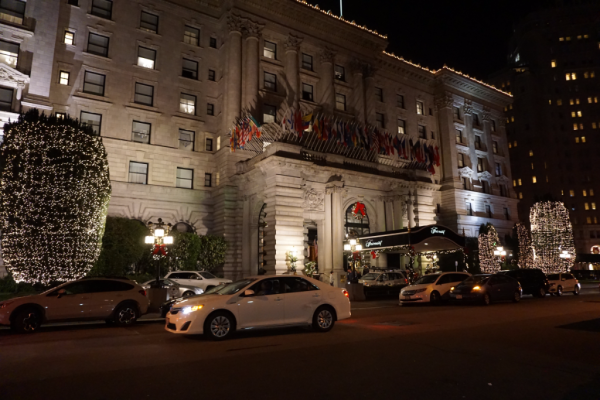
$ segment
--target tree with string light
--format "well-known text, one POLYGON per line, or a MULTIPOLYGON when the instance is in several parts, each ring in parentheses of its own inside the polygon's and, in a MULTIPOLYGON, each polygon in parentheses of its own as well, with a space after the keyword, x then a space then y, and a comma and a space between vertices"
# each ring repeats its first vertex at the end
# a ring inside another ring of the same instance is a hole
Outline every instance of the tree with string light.
POLYGON ((500 269, 500 265, 494 252, 500 243, 497 232, 494 226, 488 223, 485 227, 485 229, 480 229, 480 234, 478 238, 479 248, 479 259, 481 271, 484 273, 497 273, 500 269))
POLYGON ((546 273, 551 273, 568 271, 572 267, 575 256, 575 251, 572 224, 571 223, 568 211, 562 202, 554 201, 542 201, 536 203, 531 207, 530 214, 531 234, 533 250, 533 265, 546 273))
POLYGON ((2 230, 2 245, 5 264, 17 282, 23 282, 47 284, 81 278, 90 270, 99 255, 111 190, 107 157, 101 138, 94 135, 91 127, 82 126, 78 121, 67 118, 48 117, 37 110, 32 110, 21 116, 17 122, 6 124, 4 142, 0 148, 0 226, 2 230))
POLYGON ((517 223, 516 228, 519 245, 519 268, 533 268, 533 249, 531 240, 531 236, 528 228, 522 223, 517 223))

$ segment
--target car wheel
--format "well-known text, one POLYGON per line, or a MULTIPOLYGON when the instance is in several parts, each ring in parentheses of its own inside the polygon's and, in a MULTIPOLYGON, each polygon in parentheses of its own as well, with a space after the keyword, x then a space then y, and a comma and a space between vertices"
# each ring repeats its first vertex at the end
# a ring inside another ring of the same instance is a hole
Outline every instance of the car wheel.
POLYGON ((189 297, 195 295, 195 292, 191 291, 187 291, 185 292, 184 292, 182 296, 185 298, 185 297, 189 297))
POLYGON ((580 291, 579 286, 575 286, 575 288, 573 292, 574 295, 579 295, 580 291))
POLYGON ((560 297, 561 296, 562 296, 563 291, 562 286, 558 286, 556 291, 556 295, 560 297))
POLYGON ((328 306, 324 306, 317 309, 314 314, 312 326, 315 331, 322 332, 326 332, 330 331, 333 327, 335 323, 335 314, 332 308, 328 306))
POLYGON ((204 332, 207 337, 213 340, 224 340, 232 336, 235 329, 235 323, 231 315, 225 312, 216 312, 208 317, 205 322, 204 332))
POLYGON ((441 298, 440 294, 436 291, 432 291, 430 295, 430 303, 433 304, 439 304, 441 298))
POLYGON ((491 304, 491 298, 489 294, 485 292, 482 298, 483 304, 486 305, 486 306, 491 304))
POLYGON ((11 329, 18 333, 35 333, 40 329, 42 321, 42 314, 37 310, 33 308, 25 308, 27 309, 20 310, 15 316, 11 324, 11 329))
POLYGON ((520 302, 521 298, 521 295, 520 291, 516 290, 518 291, 515 291, 513 299, 513 302, 518 303, 516 302, 520 302))
POLYGON ((546 291, 544 287, 540 287, 538 291, 537 296, 541 298, 545 297, 546 293, 546 291))
POLYGON ((127 303, 119 306, 115 311, 112 319, 115 324, 121 326, 126 326, 134 324, 137 320, 139 316, 139 313, 136 305, 132 303, 127 303))

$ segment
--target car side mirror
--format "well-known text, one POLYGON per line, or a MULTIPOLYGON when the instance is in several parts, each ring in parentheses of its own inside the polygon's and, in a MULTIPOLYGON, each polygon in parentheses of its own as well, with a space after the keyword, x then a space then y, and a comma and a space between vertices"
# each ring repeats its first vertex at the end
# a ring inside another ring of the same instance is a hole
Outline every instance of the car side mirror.
POLYGON ((65 289, 61 289, 57 292, 58 294, 58 298, 60 298, 64 295, 66 294, 66 290, 65 289))
POLYGON ((244 296, 249 297, 254 295, 256 293, 252 290, 247 290, 244 292, 244 296))

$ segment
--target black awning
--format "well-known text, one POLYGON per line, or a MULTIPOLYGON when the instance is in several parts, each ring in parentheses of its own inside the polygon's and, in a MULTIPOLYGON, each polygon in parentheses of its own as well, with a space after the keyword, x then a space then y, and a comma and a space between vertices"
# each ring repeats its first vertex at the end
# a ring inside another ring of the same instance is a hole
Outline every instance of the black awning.
POLYGON ((579 252, 576 256, 575 262, 589 263, 594 264, 600 264, 600 254, 579 254, 579 252))
POLYGON ((410 233, 405 229, 359 236, 357 239, 362 246, 364 250, 378 250, 395 247, 413 245, 417 253, 433 251, 461 249, 465 247, 466 243, 465 238, 446 227, 439 225, 430 225, 411 229, 410 233))

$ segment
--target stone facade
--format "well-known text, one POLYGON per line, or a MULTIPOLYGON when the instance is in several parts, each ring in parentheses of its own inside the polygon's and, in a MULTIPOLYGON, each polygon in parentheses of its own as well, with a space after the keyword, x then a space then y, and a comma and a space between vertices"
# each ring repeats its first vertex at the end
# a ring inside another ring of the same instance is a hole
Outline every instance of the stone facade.
POLYGON ((170 223, 187 222, 199 233, 223 234, 230 245, 223 273, 232 278, 257 273, 261 261, 267 271, 281 273, 287 270, 286 253, 295 247, 302 267, 308 227, 318 231, 319 269, 342 275, 346 209, 358 201, 366 205, 371 233, 440 222, 468 236, 477 235, 479 224, 492 221, 501 233, 508 233, 517 218, 515 194, 509 186, 511 179, 502 111, 511 101, 511 96, 447 68, 434 72, 384 52, 388 38, 297 0, 161 1, 27 0, 22 21, 0 19, 0 39, 20 45, 17 65, 0 64, 0 88, 14 88, 12 104, 0 116, 0 122, 17 116, 17 112, 34 107, 83 119, 102 117, 97 127, 108 151, 113 193, 108 213, 146 221, 160 217, 170 223), (408 164, 385 157, 367 160, 346 156, 335 150, 311 151, 299 144, 279 142, 265 144, 264 152, 230 151, 228 131, 237 117, 248 111, 262 122, 268 106, 276 107, 276 126, 290 106, 372 125, 382 125, 395 134, 401 122, 409 138, 423 137, 439 148, 442 165, 433 173, 408 168, 408 164), (457 143, 457 130, 461 130, 464 141, 457 143), (275 76, 275 86, 264 82, 275 76), (310 84, 311 96, 304 94, 310 84))

